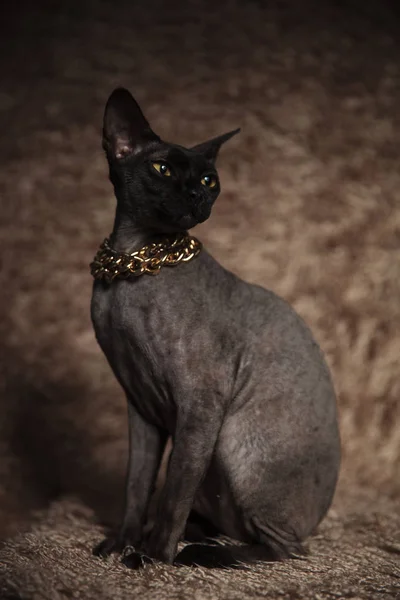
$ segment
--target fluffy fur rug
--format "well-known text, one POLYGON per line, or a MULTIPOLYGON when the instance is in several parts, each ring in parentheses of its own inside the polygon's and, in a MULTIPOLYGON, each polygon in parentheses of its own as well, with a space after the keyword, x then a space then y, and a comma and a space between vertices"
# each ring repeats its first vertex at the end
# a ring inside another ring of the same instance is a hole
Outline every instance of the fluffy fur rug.
POLYGON ((398 507, 400 495, 400 291, 399 54, 395 12, 385 3, 309 1, 192 1, 178 4, 148 0, 144 8, 124 0, 117 3, 83 0, 60 7, 44 1, 8 8, 2 31, 0 114, 1 272, 0 527, 4 543, 0 552, 0 597, 5 599, 124 598, 393 598, 400 597, 400 520, 398 507), (155 130, 164 138, 189 145, 241 125, 243 132, 223 149, 219 163, 223 191, 211 219, 195 232, 222 263, 245 278, 271 288, 293 303, 314 331, 329 360, 338 392, 344 453, 342 479, 335 503, 318 536, 309 541, 310 557, 305 560, 252 566, 250 571, 225 572, 156 566, 139 573, 129 572, 114 559, 104 562, 90 556, 91 545, 101 537, 102 526, 117 522, 127 450, 125 401, 95 342, 89 318, 91 281, 87 265, 112 226, 114 202, 100 145, 102 111, 109 92, 117 85, 128 86, 142 105, 155 130))

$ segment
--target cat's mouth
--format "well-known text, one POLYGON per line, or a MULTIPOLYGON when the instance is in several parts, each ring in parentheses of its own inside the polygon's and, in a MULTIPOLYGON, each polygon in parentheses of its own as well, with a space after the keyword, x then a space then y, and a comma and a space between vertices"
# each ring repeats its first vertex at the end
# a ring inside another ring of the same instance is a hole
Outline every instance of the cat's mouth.
POLYGON ((179 226, 185 229, 189 229, 195 227, 196 225, 205 221, 208 219, 211 213, 211 207, 205 206, 181 217, 179 221, 179 226))
POLYGON ((180 227, 184 230, 190 229, 196 226, 199 222, 193 215, 185 215, 179 219, 178 223, 179 227, 180 227))

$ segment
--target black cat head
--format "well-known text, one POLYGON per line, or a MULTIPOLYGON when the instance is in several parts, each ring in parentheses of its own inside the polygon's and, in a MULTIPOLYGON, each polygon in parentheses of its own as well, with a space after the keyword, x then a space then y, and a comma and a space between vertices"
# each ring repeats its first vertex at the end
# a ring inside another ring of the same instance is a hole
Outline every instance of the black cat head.
POLYGON ((104 116, 103 137, 103 146, 106 152, 110 169, 110 178, 113 184, 118 202, 118 209, 131 217, 136 226, 148 228, 162 232, 174 232, 191 228, 207 219, 210 215, 212 206, 221 191, 215 163, 221 145, 237 133, 239 129, 230 132, 188 149, 178 145, 164 142, 153 132, 135 100, 126 89, 119 88, 112 93, 107 103, 104 116))

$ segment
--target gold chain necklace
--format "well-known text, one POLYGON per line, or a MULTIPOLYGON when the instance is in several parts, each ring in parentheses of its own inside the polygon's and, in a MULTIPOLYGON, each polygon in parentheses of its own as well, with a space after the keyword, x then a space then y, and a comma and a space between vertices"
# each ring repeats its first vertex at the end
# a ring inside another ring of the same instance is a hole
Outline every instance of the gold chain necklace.
POLYGON ((91 273, 94 278, 110 283, 116 278, 126 278, 132 275, 137 276, 144 274, 157 275, 160 271, 162 266, 174 266, 182 262, 188 262, 197 257, 202 248, 201 242, 188 234, 178 234, 173 238, 166 238, 160 242, 156 242, 145 245, 140 250, 130 253, 118 252, 111 247, 109 239, 104 240, 90 266, 91 273))

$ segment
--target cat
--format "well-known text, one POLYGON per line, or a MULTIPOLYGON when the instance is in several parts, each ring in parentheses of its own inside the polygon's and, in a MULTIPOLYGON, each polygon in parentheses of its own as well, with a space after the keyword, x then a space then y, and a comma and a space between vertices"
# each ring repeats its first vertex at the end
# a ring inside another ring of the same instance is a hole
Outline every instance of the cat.
MULTIPOLYGON (((178 542, 182 539, 191 509, 209 521, 219 532, 240 541, 263 546, 273 559, 283 559, 304 552, 303 542, 323 519, 333 499, 340 463, 340 445, 335 394, 331 377, 322 353, 305 323, 283 299, 259 286, 247 283, 222 267, 204 248, 193 259, 171 266, 162 266, 155 277, 148 273, 110 280, 95 279, 90 310, 96 338, 127 398, 130 443, 125 512, 119 533, 104 539, 93 551, 101 557, 120 551, 127 566, 137 567, 151 559, 184 565, 188 547, 177 555, 178 542), (142 533, 160 461, 169 435, 174 443, 154 525, 147 538, 142 533)), ((240 130, 235 130, 190 148, 164 142, 154 133, 135 100, 127 89, 117 88, 106 103, 103 126, 103 145, 117 202, 114 227, 108 244, 114 253, 139 251, 146 243, 164 243, 207 219, 221 190, 215 163, 220 147, 240 130)))

